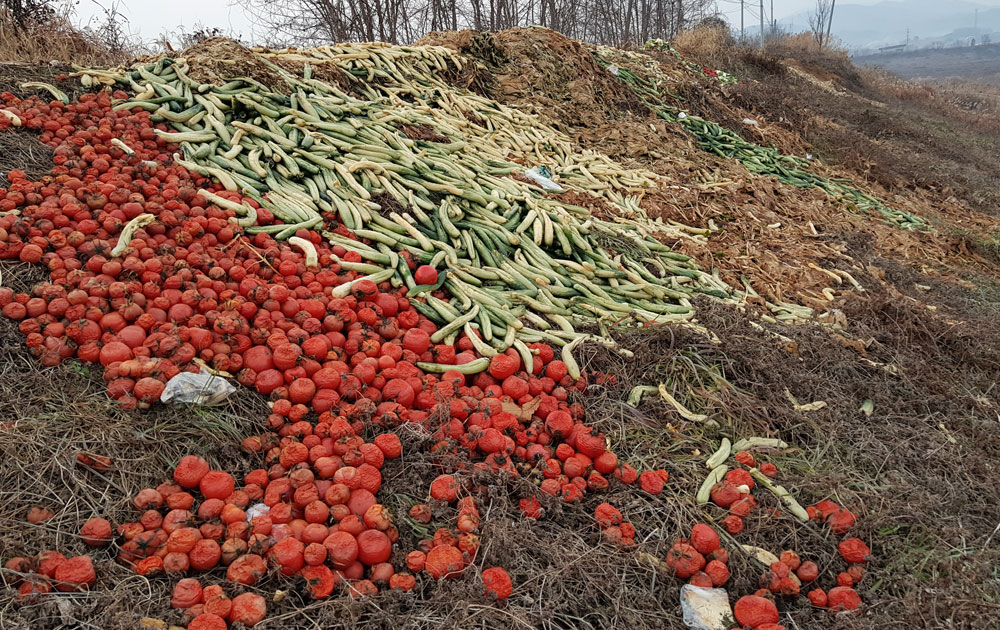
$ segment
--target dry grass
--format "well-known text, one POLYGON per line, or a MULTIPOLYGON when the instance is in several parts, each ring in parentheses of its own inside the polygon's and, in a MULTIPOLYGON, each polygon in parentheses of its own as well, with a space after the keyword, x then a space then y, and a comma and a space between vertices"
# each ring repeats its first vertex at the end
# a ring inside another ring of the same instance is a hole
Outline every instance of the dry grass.
POLYGON ((938 81, 920 81, 921 85, 927 85, 934 89, 941 97, 961 109, 977 113, 997 115, 1000 111, 1000 85, 974 81, 966 79, 950 79, 938 81))
MULTIPOLYGON (((744 111, 748 116, 779 126, 812 145, 810 151, 827 162, 853 171, 891 191, 910 191, 915 185, 961 199, 976 210, 994 214, 1000 197, 1000 168, 993 157, 1000 146, 1000 124, 990 110, 980 112, 962 108, 942 91, 855 67, 842 51, 818 50, 805 39, 786 38, 763 50, 734 47, 720 52, 715 58, 698 61, 727 70, 744 81, 725 90, 724 96, 704 89, 701 98, 690 99, 712 118, 720 109, 719 103, 744 111), (812 77, 803 77, 788 69, 789 65, 812 77), (797 48, 792 44, 797 40, 803 44, 797 48)), ((799 152, 799 146, 781 144, 784 151, 799 152)))
POLYGON ((767 43, 767 50, 790 56, 807 55, 819 55, 846 60, 848 56, 846 49, 836 45, 821 46, 813 35, 807 32, 784 35, 780 37, 770 39, 767 43))
MULTIPOLYGON (((711 450, 722 436, 776 435, 792 444, 793 451, 769 457, 782 471, 780 479, 805 505, 829 497, 856 510, 861 517, 855 534, 870 542, 876 555, 860 588, 868 609, 867 615, 836 620, 807 606, 787 605, 786 626, 805 628, 993 628, 1000 616, 994 603, 1000 595, 1000 583, 991 575, 1000 553, 989 544, 997 524, 993 506, 1000 498, 990 476, 981 477, 1000 444, 990 428, 1000 399, 993 389, 1000 339, 991 323, 998 313, 990 293, 999 287, 984 280, 985 293, 931 280, 891 261, 873 260, 898 287, 911 291, 914 283, 931 282, 930 299, 944 316, 881 292, 854 299, 845 307, 851 325, 840 333, 850 338, 870 339, 866 361, 826 330, 813 326, 764 326, 764 333, 732 309, 704 301, 698 304, 699 320, 722 340, 716 346, 687 331, 647 331, 627 334, 618 341, 642 353, 627 363, 604 349, 589 348, 588 365, 620 374, 621 383, 589 401, 587 408, 626 428, 625 451, 649 465, 666 458, 682 506, 705 472, 694 452, 711 450), (719 422, 718 428, 686 424, 654 397, 633 411, 620 403, 635 383, 655 383, 667 373, 692 394, 687 403, 719 422), (829 407, 813 413, 794 412, 785 394, 786 389, 801 401, 825 400, 829 407), (874 400, 876 412, 868 419, 857 411, 864 399, 874 400), (664 430, 668 418, 675 428, 664 430)), ((767 517, 767 508, 780 507, 767 493, 755 493, 763 505, 750 518, 739 542, 778 551, 789 547, 817 562, 823 571, 840 571, 835 539, 823 527, 767 517)), ((693 519, 718 519, 724 514, 713 506, 694 510, 689 505, 675 508, 674 533, 693 519)), ((734 569, 732 591, 753 590, 759 568, 734 569)), ((817 585, 830 588, 829 574, 817 585)))
MULTIPOLYGON (((31 132, 15 129, 0 134, 0 188, 10 185, 6 175, 13 169, 21 169, 31 178, 36 179, 49 173, 51 169, 53 149, 42 143, 31 132)), ((0 64, 0 72, 2 72, 2 64, 0 64)))
POLYGON ((963 124, 969 125, 971 129, 996 133, 1000 133, 1000 119, 997 115, 1000 110, 1000 88, 966 81, 959 81, 929 85, 901 78, 883 70, 875 68, 860 69, 863 80, 885 98, 914 105, 936 113, 963 124))
POLYGON ((672 42, 676 48, 699 58, 710 58, 733 46, 733 39, 728 29, 714 26, 705 26, 679 32, 672 42))
POLYGON ((0 61, 34 64, 55 61, 90 66, 104 66, 116 64, 131 57, 135 44, 126 40, 116 20, 119 16, 112 14, 98 30, 82 30, 75 27, 70 20, 69 9, 65 8, 63 12, 44 22, 18 27, 0 9, 0 61))

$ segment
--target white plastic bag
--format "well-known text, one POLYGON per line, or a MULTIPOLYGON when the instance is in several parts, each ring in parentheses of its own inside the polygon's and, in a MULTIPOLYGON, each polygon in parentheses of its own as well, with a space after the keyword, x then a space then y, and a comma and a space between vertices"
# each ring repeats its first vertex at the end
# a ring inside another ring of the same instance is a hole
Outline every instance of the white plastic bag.
POLYGON ((262 503, 257 503, 246 509, 246 519, 248 522, 258 516, 268 515, 270 507, 262 503))
POLYGON ((565 190, 540 171, 538 167, 535 167, 527 170, 524 172, 525 176, 531 179, 545 190, 557 192, 563 192, 565 190))
POLYGON ((726 589, 700 587, 687 584, 682 586, 680 594, 683 617, 683 622, 690 628, 697 630, 726 630, 734 625, 733 617, 726 589))
POLYGON ((203 372, 199 373, 181 372, 167 382, 160 398, 162 403, 191 403, 208 406, 220 405, 237 389, 224 378, 203 372))

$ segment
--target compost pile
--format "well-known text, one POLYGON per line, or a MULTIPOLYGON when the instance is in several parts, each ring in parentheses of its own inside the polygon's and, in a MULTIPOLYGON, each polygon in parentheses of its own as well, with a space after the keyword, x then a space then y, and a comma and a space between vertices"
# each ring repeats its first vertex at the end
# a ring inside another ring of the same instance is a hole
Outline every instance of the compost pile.
MULTIPOLYGON (((193 630, 263 623, 270 603, 252 587, 285 579, 320 601, 339 593, 358 599, 476 574, 490 600, 505 600, 517 588, 504 567, 477 566, 489 497, 500 486, 517 502, 519 519, 542 520, 553 503, 579 504, 586 495, 629 487, 656 497, 671 480, 666 470, 621 462, 587 417, 584 392, 617 376, 580 370, 573 351, 586 341, 632 356, 612 339, 617 330, 691 320, 695 295, 736 304, 730 286, 674 247, 702 243, 708 230, 646 216, 640 201, 667 181, 652 172, 624 168, 603 154, 578 150, 566 136, 527 114, 451 85, 470 62, 447 48, 370 45, 250 51, 219 41, 117 70, 81 69, 75 76, 94 91, 73 100, 51 85, 52 100, 1 93, 0 129, 27 128, 54 149, 52 173, 36 180, 15 169, 0 194, 0 258, 44 266, 49 278, 26 293, 0 287, 0 306, 44 366, 74 359, 102 367, 109 395, 127 409, 156 405, 171 380, 184 371, 231 378, 271 399, 265 430, 242 441, 260 466, 247 472, 216 469, 198 455, 183 456, 161 484, 134 495, 135 520, 113 524, 99 515, 81 524, 80 537, 90 547, 112 546, 116 560, 140 575, 170 581, 177 618, 193 630), (403 510, 380 503, 384 468, 410 449, 429 458, 436 473, 403 510), (419 540, 400 538, 402 522, 419 540)), ((712 453, 697 499, 726 513, 715 528, 702 524, 651 565, 701 588, 727 584, 729 556, 715 529, 737 536, 763 492, 783 502, 773 517, 825 523, 836 537, 847 536, 855 516, 830 500, 804 509, 774 478, 779 472, 765 456, 788 445, 774 439, 749 437, 712 453)), ((837 582, 788 549, 780 557, 758 548, 735 547, 761 565, 761 590, 736 601, 735 620, 746 628, 779 629, 775 597, 794 601, 804 584, 829 577, 808 599, 832 611, 855 609, 868 548, 856 537, 840 541, 837 582)), ((98 580, 90 557, 40 549, 33 557, 4 558, 4 579, 26 607, 44 600, 48 592, 88 590, 98 580)), ((628 551, 642 535, 616 506, 601 501, 592 514, 601 544, 628 551)), ((660 386, 648 386, 689 422, 706 421, 660 386)), ((112 465, 98 454, 79 454, 78 464, 100 474, 112 465)), ((809 315, 809 309, 770 305, 783 319, 809 315)))

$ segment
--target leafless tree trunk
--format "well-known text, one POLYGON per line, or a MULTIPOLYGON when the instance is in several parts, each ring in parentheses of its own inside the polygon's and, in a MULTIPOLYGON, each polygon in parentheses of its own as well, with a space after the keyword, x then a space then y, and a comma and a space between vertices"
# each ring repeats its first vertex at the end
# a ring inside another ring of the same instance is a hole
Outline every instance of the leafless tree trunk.
POLYGON ((816 4, 814 10, 809 16, 808 20, 810 29, 817 42, 821 47, 825 45, 828 35, 828 31, 833 9, 832 0, 816 0, 816 4))

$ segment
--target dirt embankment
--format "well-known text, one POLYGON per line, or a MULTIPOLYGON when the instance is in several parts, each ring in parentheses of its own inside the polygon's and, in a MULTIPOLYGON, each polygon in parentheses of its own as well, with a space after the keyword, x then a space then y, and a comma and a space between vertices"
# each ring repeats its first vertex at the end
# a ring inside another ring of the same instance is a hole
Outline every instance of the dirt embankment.
MULTIPOLYGON (((699 389, 709 410, 718 404, 749 428, 771 427, 801 446, 794 484, 821 494, 833 486, 835 495, 865 507, 864 531, 877 541, 879 560, 861 588, 872 604, 864 618, 841 619, 793 613, 801 627, 897 628, 902 627, 989 628, 1000 618, 994 603, 1000 590, 987 576, 1000 556, 990 545, 997 520, 988 514, 996 492, 977 478, 1000 450, 990 431, 1000 401, 995 392, 1000 263, 992 235, 1000 230, 989 201, 997 196, 997 133, 974 134, 962 125, 969 120, 946 99, 923 99, 923 89, 860 72, 844 59, 784 52, 723 51, 698 63, 730 71, 745 81, 724 87, 685 71, 682 58, 655 53, 677 106, 734 129, 748 139, 800 155, 809 152, 822 156, 826 175, 849 178, 870 194, 932 221, 934 233, 903 232, 834 202, 819 191, 802 190, 750 175, 740 166, 700 151, 678 127, 653 117, 607 83, 608 74, 569 56, 559 34, 536 29, 507 32, 478 43, 492 51, 490 95, 511 105, 533 110, 581 144, 664 175, 670 182, 643 202, 650 213, 690 224, 720 227, 702 246, 679 247, 738 286, 743 278, 768 299, 796 300, 826 312, 838 328, 782 327, 763 334, 739 315, 700 304, 700 320, 723 341, 712 349, 679 335, 638 341, 648 358, 627 363, 609 353, 592 356, 590 366, 622 374, 622 386, 606 397, 608 418, 621 416, 620 399, 648 374, 670 375, 688 360, 720 366, 727 383, 718 391, 707 376, 699 389), (825 400, 829 406, 814 414, 792 413, 785 391, 799 400, 825 400), (846 271, 864 290, 831 277, 830 272, 846 271), (876 405, 870 418, 857 410, 866 398, 876 405), (586 89, 575 89, 583 72, 589 77, 586 89), (824 288, 835 291, 832 302, 823 296, 824 288)), ((762 543, 806 536, 755 523, 762 543)), ((435 40, 476 56, 467 36, 451 34, 435 40)), ((672 447, 683 451, 686 437, 681 433, 672 447)), ((657 412, 639 408, 641 418, 655 418, 657 412)))
MULTIPOLYGON (((918 257, 942 265, 958 260, 976 274, 992 268, 991 254, 978 235, 1000 232, 1000 221, 971 209, 969 200, 958 196, 957 189, 928 184, 929 168, 916 180, 906 165, 920 137, 921 121, 906 119, 894 124, 906 129, 907 144, 892 144, 874 137, 875 129, 854 130, 834 121, 845 109, 857 107, 867 89, 865 79, 845 60, 807 57, 795 64, 800 74, 792 74, 776 55, 764 56, 748 51, 729 51, 707 64, 731 60, 749 81, 733 86, 721 86, 688 70, 687 59, 660 52, 651 53, 668 82, 664 89, 679 107, 739 131, 748 140, 764 145, 774 145, 791 154, 821 153, 822 145, 849 141, 855 153, 840 145, 828 155, 833 166, 819 168, 833 177, 847 177, 893 206, 933 221, 937 234, 908 233, 854 212, 818 191, 800 189, 750 175, 739 163, 703 152, 681 128, 657 117, 622 83, 594 62, 594 50, 546 29, 515 29, 498 34, 440 33, 429 36, 427 42, 448 45, 480 60, 489 71, 488 95, 510 105, 536 113, 565 132, 583 148, 602 151, 626 165, 647 168, 664 176, 668 184, 647 196, 642 205, 655 216, 701 226, 723 228, 709 237, 706 248, 683 242, 675 244, 706 267, 718 266, 725 280, 739 287, 744 277, 759 294, 775 302, 796 302, 824 311, 839 307, 822 294, 826 288, 838 294, 854 286, 823 271, 838 268, 853 274, 864 270, 852 256, 852 242, 863 234, 880 256, 910 260, 918 257), (846 94, 835 99, 819 83, 846 94), (871 171, 887 173, 873 181, 871 171)), ((921 150, 934 153, 936 168, 957 170, 961 164, 983 170, 979 182, 995 167, 983 155, 977 167, 957 157, 958 149, 927 141, 921 150), (937 153, 951 153, 951 163, 937 153)), ((868 103, 865 107, 889 124, 896 110, 868 103)), ((968 193, 971 199, 992 194, 985 183, 968 193)))
POLYGON ((730 102, 758 117, 797 133, 814 147, 814 151, 829 162, 842 165, 858 175, 902 194, 932 193, 937 201, 957 200, 986 214, 996 214, 1000 193, 1000 167, 994 157, 1000 152, 1000 128, 994 110, 978 100, 951 93, 947 89, 909 83, 883 72, 856 68, 847 59, 778 48, 764 53, 748 50, 721 54, 712 62, 732 65, 733 71, 750 80, 732 89, 730 102))

